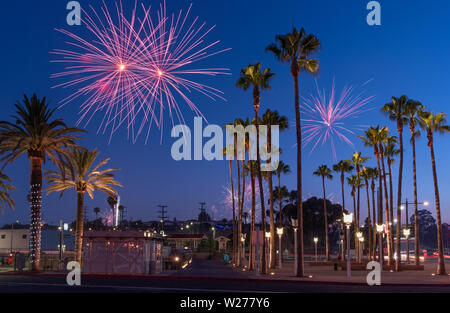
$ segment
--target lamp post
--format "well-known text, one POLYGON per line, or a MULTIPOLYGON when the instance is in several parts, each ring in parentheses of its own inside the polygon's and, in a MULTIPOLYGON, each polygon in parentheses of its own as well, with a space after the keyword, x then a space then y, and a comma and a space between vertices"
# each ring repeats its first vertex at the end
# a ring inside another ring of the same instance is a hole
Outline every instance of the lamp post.
POLYGON ((383 260, 384 262, 382 255, 383 255, 382 252, 383 247, 382 236, 384 229, 384 224, 378 225, 377 223, 377 232, 379 236, 379 260, 382 267, 383 263, 383 260))
POLYGON ((408 265, 409 263, 409 241, 408 239, 410 234, 410 230, 409 228, 405 228, 404 230, 403 228, 403 233, 406 239, 407 246, 406 249, 406 259, 408 265))
POLYGON ((353 221, 353 213, 347 214, 344 213, 344 223, 346 227, 347 237, 347 279, 350 279, 351 277, 351 269, 350 250, 350 228, 353 221))
POLYGON ((267 245, 266 254, 264 257, 266 258, 266 272, 267 274, 267 269, 269 264, 270 264, 269 254, 268 251, 271 251, 271 235, 270 231, 266 232, 265 231, 265 236, 267 241, 267 245))
POLYGON ((278 227, 277 229, 277 233, 279 237, 279 267, 281 270, 282 266, 282 236, 284 232, 284 229, 282 227, 278 227))
POLYGON ((243 251, 241 256, 243 260, 243 261, 240 263, 245 264, 245 259, 246 261, 245 254, 245 245, 246 235, 247 234, 243 233, 241 234, 242 250, 243 251))
POLYGON ((294 275, 297 276, 298 261, 297 248, 297 236, 298 224, 298 220, 293 218, 291 218, 291 224, 293 228, 294 232, 294 275))
MULTIPOLYGON (((363 234, 362 232, 356 232, 356 235, 358 242, 362 242, 359 240, 362 238, 363 234)), ((358 245, 358 255, 360 256, 359 260, 361 263, 362 258, 361 255, 361 245, 358 245)))
POLYGON ((318 237, 314 237, 313 239, 315 246, 315 259, 316 263, 318 261, 317 246, 318 241, 318 237))
MULTIPOLYGON (((401 206, 401 210, 405 209, 405 227, 407 228, 409 227, 409 223, 408 218, 409 220, 408 211, 408 207, 409 203, 407 197, 406 200, 401 206)), ((407 252, 407 262, 409 265, 409 239, 407 236, 406 240, 407 252)), ((430 205, 428 201, 424 201, 422 202, 417 202, 418 205, 422 205, 426 206, 430 205)), ((418 234, 415 234, 415 238, 417 235, 418 234)), ((414 239, 417 240, 417 238, 414 239)))
POLYGON ((364 255, 364 237, 360 237, 359 239, 360 245, 360 250, 361 262, 363 261, 364 255))

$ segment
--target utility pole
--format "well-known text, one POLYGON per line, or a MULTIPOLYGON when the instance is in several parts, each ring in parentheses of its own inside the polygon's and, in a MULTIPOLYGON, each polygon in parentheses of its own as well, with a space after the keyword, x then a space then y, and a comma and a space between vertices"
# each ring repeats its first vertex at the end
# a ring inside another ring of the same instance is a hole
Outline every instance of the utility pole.
POLYGON ((164 223, 168 216, 167 215, 167 211, 165 209, 169 206, 165 205, 159 205, 157 206, 161 209, 157 211, 159 212, 157 213, 161 214, 157 217, 160 219, 161 226, 161 230, 164 231, 164 223))

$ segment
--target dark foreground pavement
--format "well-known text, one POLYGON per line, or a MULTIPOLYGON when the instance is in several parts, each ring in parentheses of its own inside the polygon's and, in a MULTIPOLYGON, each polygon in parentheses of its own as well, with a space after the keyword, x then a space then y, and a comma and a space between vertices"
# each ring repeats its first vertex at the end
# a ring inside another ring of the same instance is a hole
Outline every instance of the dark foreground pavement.
POLYGON ((257 279, 249 279, 244 273, 240 273, 216 261, 200 261, 195 261, 185 269, 166 276, 159 277, 103 276, 82 275, 81 286, 67 286, 65 275, 27 274, 0 274, 0 293, 136 293, 237 293, 241 294, 258 293, 345 293, 349 292, 368 293, 450 293, 450 286, 440 285, 431 286, 421 285, 391 285, 371 286, 359 284, 332 283, 328 282, 284 281, 257 279))

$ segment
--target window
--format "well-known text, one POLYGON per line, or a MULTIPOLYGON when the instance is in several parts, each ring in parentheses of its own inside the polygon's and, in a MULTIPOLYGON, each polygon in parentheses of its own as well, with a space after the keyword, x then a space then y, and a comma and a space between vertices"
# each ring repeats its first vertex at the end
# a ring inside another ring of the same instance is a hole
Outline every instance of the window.
POLYGON ((27 237, 26 233, 25 235, 24 233, 22 236, 23 239, 26 239, 27 237))
POLYGON ((1 236, 1 239, 5 239, 6 237, 5 233, 4 235, 3 233, 1 236))

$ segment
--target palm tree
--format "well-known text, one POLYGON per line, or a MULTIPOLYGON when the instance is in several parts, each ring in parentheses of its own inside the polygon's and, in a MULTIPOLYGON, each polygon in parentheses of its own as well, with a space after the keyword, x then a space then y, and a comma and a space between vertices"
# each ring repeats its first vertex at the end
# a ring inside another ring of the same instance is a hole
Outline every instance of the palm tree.
POLYGON ((5 211, 5 207, 8 206, 12 209, 14 209, 14 205, 15 205, 14 201, 11 195, 11 192, 17 190, 14 186, 10 184, 11 180, 8 176, 0 172, 0 210, 2 214, 3 215, 5 211))
POLYGON ((279 220, 279 226, 282 227, 282 208, 283 194, 281 190, 281 174, 287 174, 291 172, 290 169, 289 165, 285 164, 283 161, 279 161, 277 170, 278 186, 279 209, 279 215, 280 213, 279 220))
POLYGON ((318 169, 312 174, 322 178, 323 195, 324 217, 325 242, 326 246, 326 259, 328 262, 329 258, 329 249, 328 228, 328 219, 327 208, 326 197, 325 182, 325 178, 330 179, 330 180, 334 177, 329 173, 331 173, 331 169, 329 169, 326 165, 322 165, 318 167, 318 169))
POLYGON ((237 245, 236 230, 236 213, 235 200, 234 185, 232 171, 232 163, 233 155, 228 155, 227 151, 232 150, 234 155, 236 155, 236 143, 235 141, 235 145, 230 147, 225 147, 223 150, 223 154, 225 155, 229 162, 229 168, 230 182, 231 188, 232 210, 232 216, 233 220, 232 224, 233 226, 232 247, 232 255, 233 263, 235 259, 236 261, 236 249, 237 245))
MULTIPOLYGON (((386 155, 384 145, 387 141, 389 137, 389 129, 386 127, 382 127, 378 135, 379 146, 382 174, 384 194, 385 204, 386 226, 388 231, 387 232, 387 238, 388 260, 388 266, 391 266, 393 263, 394 248, 393 243, 393 226, 391 216, 391 212, 389 204, 389 195, 387 187, 387 182, 385 164, 384 159, 385 161, 386 155)), ((381 194, 382 192, 381 188, 380 190, 381 194)))
POLYGON ((98 217, 98 213, 99 213, 101 209, 98 207, 96 207, 93 209, 96 216, 96 220, 98 217))
POLYGON ((375 180, 379 177, 379 173, 377 168, 370 168, 371 174, 372 174, 371 181, 372 201, 373 222, 372 225, 373 234, 373 238, 371 238, 373 241, 372 247, 373 251, 372 252, 373 260, 377 259, 376 258, 376 247, 377 243, 376 224, 376 210, 375 189, 375 180))
MULTIPOLYGON (((380 193, 383 185, 382 182, 381 168, 380 161, 380 147, 381 137, 383 137, 383 133, 385 132, 385 128, 380 128, 380 125, 375 127, 369 127, 365 132, 365 136, 359 136, 359 138, 363 140, 365 146, 369 146, 373 147, 374 152, 377 162, 377 170, 379 181, 379 187, 380 193)), ((379 202, 378 219, 378 223, 380 226, 383 222, 383 205, 382 201, 379 202)), ((382 252, 383 248, 379 247, 382 252)), ((383 259, 379 261, 383 263, 383 259)), ((375 221, 375 216, 374 219, 375 221)), ((389 235, 389 230, 388 233, 389 235)))
MULTIPOLYGON (((345 229, 344 228, 343 219, 345 208, 345 195, 344 191, 345 173, 351 173, 354 167, 348 162, 344 160, 340 160, 337 164, 333 165, 333 169, 336 173, 340 174, 341 188, 342 203, 341 226, 341 230, 345 229)), ((343 238, 342 245, 342 249, 345 245, 345 235, 343 238)), ((345 254, 343 249, 342 252, 343 257, 345 258, 345 254)))
POLYGON ((92 200, 94 190, 105 192, 109 197, 115 198, 118 194, 114 186, 121 186, 121 184, 116 180, 112 172, 119 169, 111 168, 101 170, 100 168, 108 163, 109 158, 105 159, 96 165, 93 165, 100 153, 95 149, 90 151, 85 148, 76 148, 69 150, 71 154, 63 164, 64 170, 55 171, 45 170, 46 175, 44 178, 49 184, 46 190, 48 194, 55 192, 60 192, 60 198, 66 190, 74 189, 77 194, 77 208, 76 231, 75 251, 76 257, 76 261, 81 264, 82 258, 83 215, 84 201, 84 195, 86 191, 92 200))
POLYGON ((396 121, 399 141, 400 153, 398 183, 397 206, 397 213, 396 242, 396 247, 397 257, 395 261, 395 270, 398 271, 400 270, 401 260, 401 244, 400 240, 401 234, 401 212, 402 190, 403 159, 403 126, 407 121, 405 109, 406 103, 408 102, 408 98, 404 95, 398 98, 392 96, 392 102, 388 103, 383 106, 382 111, 386 113, 392 121, 396 121))
POLYGON ((294 82, 294 91, 295 99, 294 104, 296 123, 297 157, 297 202, 298 230, 297 234, 298 238, 297 242, 298 264, 296 264, 296 275, 300 277, 304 277, 303 242, 303 220, 302 197, 302 169, 301 146, 302 142, 301 131, 300 103, 299 100, 299 86, 298 79, 300 72, 312 73, 313 74, 318 73, 319 69, 319 61, 316 59, 312 59, 309 57, 320 49, 320 41, 312 34, 307 34, 303 28, 299 31, 294 27, 291 33, 275 36, 276 43, 269 45, 265 50, 272 52, 279 61, 290 65, 290 72, 294 82))
MULTIPOLYGON (((389 210, 390 222, 394 221, 393 212, 394 205, 393 194, 393 184, 392 165, 395 161, 394 157, 400 153, 400 150, 396 147, 397 140, 397 136, 387 136, 383 142, 384 146, 384 154, 387 159, 388 170, 389 182, 389 210)), ((393 241, 393 237, 392 235, 390 245, 393 250, 393 246, 394 248, 393 241)), ((393 235, 393 226, 392 222, 389 226, 391 230, 390 230, 393 235)))
MULTIPOLYGON (((365 163, 369 158, 370 157, 361 157, 361 152, 356 152, 352 154, 352 159, 347 161, 355 167, 357 180, 360 181, 360 168, 364 162, 365 163)), ((356 232, 359 232, 360 224, 360 184, 358 184, 357 189, 357 208, 355 216, 356 220, 356 232)), ((359 241, 360 240, 356 239, 356 259, 358 263, 360 261, 359 248, 359 241)))
POLYGON ((442 229, 442 224, 439 192, 435 159, 434 146, 434 133, 444 134, 445 133, 450 132, 450 126, 446 125, 447 121, 446 113, 433 113, 420 110, 419 115, 422 129, 427 132, 428 145, 430 149, 435 195, 435 199, 437 223, 437 229, 438 251, 439 256, 438 258, 437 275, 446 275, 444 256, 444 251, 442 229))
POLYGON ((22 103, 17 102, 15 105, 16 109, 16 114, 13 118, 15 123, 0 121, 0 154, 4 156, 0 160, 0 162, 5 162, 4 166, 15 161, 23 154, 27 154, 31 166, 30 181, 30 201, 31 211, 30 234, 30 266, 33 271, 39 271, 40 254, 41 246, 41 209, 42 205, 41 201, 42 187, 42 165, 48 157, 55 165, 68 153, 66 147, 76 147, 75 141, 82 138, 79 134, 82 130, 72 127, 67 127, 65 123, 60 119, 53 119, 53 114, 56 109, 50 109, 48 104, 46 98, 39 99, 35 93, 30 99, 25 94, 22 103))
POLYGON ((420 136, 420 130, 416 130, 416 126, 419 122, 418 112, 425 107, 418 101, 408 101, 405 108, 405 112, 407 117, 409 121, 409 127, 411 135, 411 139, 410 140, 412 148, 413 164, 413 178, 414 200, 414 218, 415 254, 415 265, 418 266, 420 265, 419 252, 419 231, 418 208, 417 183, 417 179, 416 158, 415 139, 420 136))
MULTIPOLYGON (((261 221, 264 234, 266 230, 265 205, 264 200, 263 187, 261 171, 261 165, 259 143, 259 118, 258 114, 260 106, 260 94, 261 90, 266 90, 271 89, 270 82, 271 79, 274 75, 269 67, 261 71, 261 63, 257 63, 241 69, 240 76, 236 82, 236 86, 245 90, 252 88, 253 94, 253 107, 255 112, 256 134, 257 171, 261 203, 261 211, 262 219, 261 221)), ((262 273, 266 274, 266 264, 265 260, 266 252, 266 247, 265 242, 263 242, 262 249, 262 273)))
POLYGON ((364 167, 360 174, 361 176, 364 180, 366 189, 367 207, 368 217, 367 216, 368 224, 368 243, 369 259, 371 259, 372 253, 372 225, 371 220, 372 222, 371 215, 370 206, 369 185, 369 181, 374 178, 373 177, 373 169, 369 167, 364 167))
MULTIPOLYGON (((278 149, 278 147, 272 147, 271 140, 272 142, 272 134, 271 125, 276 126, 275 125, 279 127, 279 131, 283 131, 289 128, 288 119, 284 116, 280 116, 278 112, 267 109, 265 113, 263 114, 261 123, 267 126, 267 152, 272 154, 272 148, 278 149)), ((267 178, 269 191, 269 203, 270 229, 271 239, 274 243, 275 235, 274 207, 273 186, 272 175, 273 171, 271 171, 267 178)), ((275 244, 272 244, 270 254, 270 268, 275 268, 276 264, 276 248, 275 244)), ((268 158, 267 160, 267 164, 271 164, 272 159, 268 158)))
MULTIPOLYGON (((242 215, 244 195, 245 183, 245 175, 242 176, 244 181, 243 183, 242 196, 241 195, 241 171, 239 162, 239 158, 236 156, 237 180, 238 198, 238 209, 236 233, 236 242, 240 244, 240 240, 242 231, 242 215)), ((239 267, 241 262, 242 256, 242 245, 237 243, 237 254, 236 259, 232 259, 239 267)), ((234 126, 241 125, 245 127, 244 122, 241 118, 236 118, 234 122, 234 126)), ((234 136, 234 141, 236 149, 238 149, 237 137, 237 133, 234 136)), ((236 154, 239 153, 237 151, 236 150, 236 154)), ((244 163, 244 160, 241 161, 244 163)), ((248 119, 247 122, 248 125, 248 119)))
POLYGON ((253 244, 255 239, 253 235, 255 230, 256 203, 256 197, 255 195, 256 191, 255 184, 256 186, 255 178, 256 180, 257 171, 256 162, 251 160, 250 159, 246 165, 244 170, 246 174, 250 174, 251 182, 251 225, 250 239, 251 247, 249 251, 250 252, 249 259, 249 270, 255 270, 255 249, 253 244))

